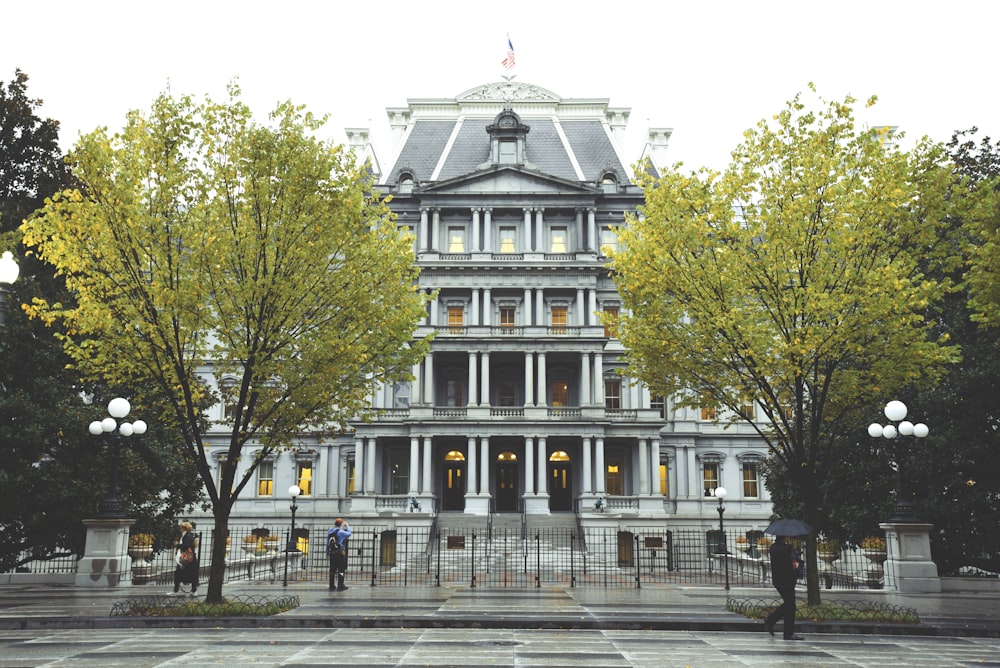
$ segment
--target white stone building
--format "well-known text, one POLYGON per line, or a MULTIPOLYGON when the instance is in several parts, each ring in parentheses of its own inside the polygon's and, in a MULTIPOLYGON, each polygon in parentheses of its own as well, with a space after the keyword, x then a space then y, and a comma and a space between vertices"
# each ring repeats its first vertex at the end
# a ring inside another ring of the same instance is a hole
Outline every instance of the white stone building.
POLYGON ((523 512, 528 518, 572 518, 575 523, 711 529, 718 526, 717 503, 709 491, 726 486, 726 525, 745 530, 764 528, 772 509, 759 472, 765 447, 750 427, 717 420, 711 409, 678 409, 623 373, 622 345, 600 322, 600 312, 617 312, 620 303, 604 252, 615 244, 615 227, 644 200, 641 189, 632 184, 630 163, 646 157, 661 165, 671 130, 654 127, 643 155, 627 160, 619 148, 630 110, 610 106, 608 99, 565 99, 537 86, 506 81, 477 87, 449 99, 411 99, 405 107, 387 109, 396 145, 392 159, 382 164, 375 158, 365 129, 348 129, 349 141, 369 160, 402 228, 412 233, 422 289, 436 296, 416 336, 436 333, 429 355, 413 369, 414 383, 372 388, 373 420, 351 424, 354 432, 327 439, 304 435, 299 447, 265 462, 234 508, 233 521, 263 521, 288 515, 288 485, 300 485, 299 518, 321 524, 337 515, 387 524, 425 522, 523 512))

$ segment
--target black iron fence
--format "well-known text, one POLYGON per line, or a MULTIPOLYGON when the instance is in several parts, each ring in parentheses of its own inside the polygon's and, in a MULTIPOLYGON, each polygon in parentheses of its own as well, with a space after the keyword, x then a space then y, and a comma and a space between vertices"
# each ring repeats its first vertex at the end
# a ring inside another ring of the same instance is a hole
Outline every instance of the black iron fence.
MULTIPOLYGON (((528 588, 545 586, 631 588, 662 584, 723 584, 727 579, 732 587, 771 587, 768 544, 735 532, 727 533, 725 543, 717 531, 592 528, 582 531, 562 529, 472 529, 452 530, 421 527, 353 526, 354 535, 349 542, 348 583, 376 586, 449 585, 490 588, 528 588)), ((328 582, 329 562, 325 552, 327 527, 305 525, 297 529, 294 541, 272 528, 230 525, 226 556, 226 580, 328 582)), ((879 556, 848 548, 833 554, 821 553, 817 564, 805 567, 818 569, 821 586, 828 588, 880 588, 887 585, 879 556)), ((154 556, 148 566, 160 584, 170 583, 174 567, 172 550, 154 556)), ((199 527, 201 568, 205 578, 209 570, 214 531, 199 527)))

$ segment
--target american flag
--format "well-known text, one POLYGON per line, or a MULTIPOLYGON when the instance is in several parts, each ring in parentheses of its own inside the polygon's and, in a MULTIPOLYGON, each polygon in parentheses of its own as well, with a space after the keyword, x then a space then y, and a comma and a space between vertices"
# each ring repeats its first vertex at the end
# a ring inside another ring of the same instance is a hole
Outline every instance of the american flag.
POLYGON ((511 42, 510 38, 508 36, 508 43, 507 54, 506 58, 502 61, 502 65, 508 70, 514 69, 515 65, 515 56, 514 49, 511 42))

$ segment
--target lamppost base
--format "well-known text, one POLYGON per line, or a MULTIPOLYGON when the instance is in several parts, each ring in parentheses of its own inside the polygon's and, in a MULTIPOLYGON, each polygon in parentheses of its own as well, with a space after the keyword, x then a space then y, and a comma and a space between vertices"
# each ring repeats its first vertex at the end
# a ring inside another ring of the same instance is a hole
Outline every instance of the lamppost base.
POLYGON ((896 502, 893 508, 893 515, 888 522, 895 523, 922 523, 923 521, 917 517, 913 511, 912 504, 906 501, 896 502))

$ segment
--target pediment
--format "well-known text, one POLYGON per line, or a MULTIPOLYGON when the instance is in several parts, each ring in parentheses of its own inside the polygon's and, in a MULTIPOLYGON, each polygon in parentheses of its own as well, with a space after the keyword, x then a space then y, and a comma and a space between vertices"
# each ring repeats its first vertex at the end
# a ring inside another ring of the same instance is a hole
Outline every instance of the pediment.
POLYGON ((600 191, 595 187, 585 185, 575 181, 570 181, 520 167, 506 166, 490 168, 444 181, 432 183, 419 188, 419 192, 441 194, 445 193, 466 194, 499 194, 504 193, 545 194, 594 193, 600 191))

